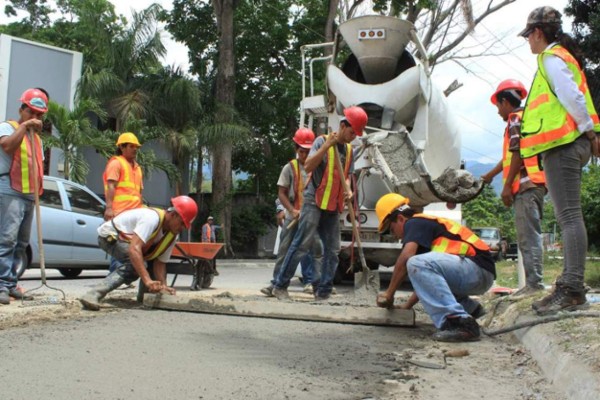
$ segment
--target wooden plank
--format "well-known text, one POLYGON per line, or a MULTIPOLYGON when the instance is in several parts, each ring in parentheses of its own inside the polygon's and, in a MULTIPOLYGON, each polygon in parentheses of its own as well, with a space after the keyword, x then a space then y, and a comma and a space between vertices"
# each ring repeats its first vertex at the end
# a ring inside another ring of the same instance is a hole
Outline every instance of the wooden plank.
POLYGON ((205 296, 193 297, 146 293, 144 297, 144 305, 151 308, 179 311, 270 318, 354 324, 390 326, 415 326, 415 314, 413 310, 394 309, 390 310, 372 306, 344 305, 321 303, 310 303, 299 301, 278 301, 273 299, 257 300, 247 300, 223 297, 213 297, 205 296))

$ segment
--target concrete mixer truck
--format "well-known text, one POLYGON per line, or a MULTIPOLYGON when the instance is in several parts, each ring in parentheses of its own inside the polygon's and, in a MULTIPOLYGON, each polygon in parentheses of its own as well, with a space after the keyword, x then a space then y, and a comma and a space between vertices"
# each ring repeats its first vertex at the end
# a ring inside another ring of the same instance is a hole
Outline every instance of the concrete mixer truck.
MULTIPOLYGON (((380 16, 363 16, 346 21, 338 27, 334 42, 301 46, 302 59, 303 95, 300 106, 300 123, 319 133, 337 129, 345 107, 357 105, 365 109, 369 117, 365 134, 354 142, 355 167, 354 186, 357 221, 360 225, 360 237, 366 261, 370 268, 393 265, 401 250, 401 243, 377 232, 378 221, 374 209, 376 202, 384 193, 395 192, 409 198, 413 207, 422 208, 427 213, 461 221, 460 204, 476 196, 482 188, 483 183, 461 168, 461 142, 457 124, 449 108, 444 93, 433 84, 430 70, 426 57, 422 57, 426 52, 411 22, 392 17, 380 16), (326 93, 315 93, 315 69, 316 65, 326 65, 326 93)), ((356 242, 353 237, 351 223, 346 211, 342 216, 342 247, 338 279, 346 272, 351 272, 351 251, 356 242)))

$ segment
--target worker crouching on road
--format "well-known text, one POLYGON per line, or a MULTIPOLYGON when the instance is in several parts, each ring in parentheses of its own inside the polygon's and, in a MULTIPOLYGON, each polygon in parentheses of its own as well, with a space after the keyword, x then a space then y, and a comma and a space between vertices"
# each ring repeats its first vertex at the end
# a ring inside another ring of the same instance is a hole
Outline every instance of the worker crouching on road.
POLYGON ((391 308, 393 305, 395 292, 408 275, 415 291, 406 302, 397 308, 410 309, 420 300, 424 308, 438 330, 433 336, 434 340, 449 342, 477 341, 480 336, 480 328, 475 319, 484 314, 482 306, 468 296, 485 293, 492 285, 495 278, 495 263, 487 245, 466 227, 448 219, 418 214, 408 204, 410 200, 393 192, 380 198, 376 205, 376 210, 379 220, 379 231, 384 232, 389 229, 393 235, 403 241, 403 249, 396 262, 390 284, 387 290, 377 298, 377 306, 391 308))
POLYGON ((194 200, 187 196, 179 196, 171 199, 172 207, 166 210, 150 208, 141 208, 124 211, 110 221, 105 222, 98 229, 98 241, 101 248, 120 262, 118 268, 112 272, 99 284, 82 297, 80 301, 85 309, 97 311, 100 307, 100 301, 110 292, 124 283, 129 284, 139 278, 152 294, 164 290, 171 294, 175 294, 174 289, 168 287, 166 283, 166 264, 170 258, 172 250, 179 235, 185 228, 189 229, 198 211, 197 205, 194 200), (152 280, 143 261, 153 261, 154 272, 158 280, 152 280))

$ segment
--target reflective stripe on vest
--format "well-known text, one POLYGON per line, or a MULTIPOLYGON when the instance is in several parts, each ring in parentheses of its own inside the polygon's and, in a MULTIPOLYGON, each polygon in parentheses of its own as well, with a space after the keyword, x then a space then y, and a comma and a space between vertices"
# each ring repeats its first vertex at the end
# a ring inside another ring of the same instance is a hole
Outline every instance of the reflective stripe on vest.
POLYGON ((304 184, 301 173, 300 169, 300 165, 297 159, 290 160, 290 162, 293 174, 293 181, 291 185, 294 189, 294 205, 293 203, 295 209, 300 210, 303 202, 303 194, 304 184))
MULTIPOLYGON (((122 156, 114 156, 109 160, 107 166, 114 160, 118 161, 121 167, 121 172, 115 190, 112 207, 115 216, 126 210, 143 207, 141 192, 142 186, 142 172, 140 167, 136 162, 134 167, 122 156)), ((103 177, 105 196, 108 196, 108 181, 105 170, 103 177)))
MULTIPOLYGON (((34 172, 33 168, 34 158, 38 171, 38 193, 40 196, 43 192, 43 162, 42 143, 38 134, 34 132, 33 136, 35 144, 32 145, 30 135, 26 132, 20 145, 13 153, 9 173, 11 188, 16 191, 25 194, 30 194, 34 193, 34 172)), ((8 123, 16 130, 21 125, 17 122, 9 119, 8 123)))
POLYGON ((344 205, 344 198, 343 187, 340 179, 346 179, 348 176, 352 159, 352 148, 351 144, 346 144, 346 156, 344 172, 344 177, 340 177, 338 171, 335 158, 336 154, 334 146, 330 147, 327 152, 327 159, 324 173, 321 181, 315 192, 315 198, 317 206, 322 210, 342 212, 344 205))
POLYGON ((525 107, 521 132, 521 158, 527 158, 558 146, 571 143, 581 135, 573 118, 562 105, 552 91, 546 79, 547 74, 543 64, 543 56, 553 55, 562 59, 572 73, 575 82, 584 96, 587 110, 594 123, 594 130, 600 133, 600 125, 598 115, 594 107, 585 76, 575 58, 562 46, 556 45, 538 55, 538 70, 535 76, 525 107))
POLYGON ((441 236, 433 240, 432 244, 431 251, 451 254, 463 256, 475 256, 478 251, 489 251, 489 246, 469 229, 453 221, 448 219, 421 214, 415 214, 412 218, 421 218, 433 220, 444 226, 447 232, 460 237, 460 240, 450 238, 441 236))
MULTIPOLYGON (((154 239, 162 229, 165 215, 165 211, 160 209, 150 208, 150 209, 158 213, 159 219, 159 223, 156 229, 152 232, 150 236, 142 247, 143 260, 153 260, 161 256, 169 247, 176 238, 176 235, 169 231, 156 243, 152 243, 154 239)), ((128 243, 130 243, 133 234, 127 234, 119 231, 119 239, 128 243)), ((113 226, 114 228, 114 221, 113 226)))
MULTIPOLYGON (((532 157, 523 159, 523 163, 527 172, 527 178, 521 178, 520 170, 515 178, 511 186, 511 191, 513 195, 518 193, 520 185, 522 179, 527 179, 537 184, 545 184, 545 173, 540 169, 538 155, 532 157)), ((512 118, 516 118, 520 121, 522 117, 523 111, 520 110, 509 114, 507 125, 505 129, 503 145, 503 157, 502 161, 503 171, 503 184, 505 184, 509 171, 513 152, 509 151, 510 135, 509 125, 512 118)))

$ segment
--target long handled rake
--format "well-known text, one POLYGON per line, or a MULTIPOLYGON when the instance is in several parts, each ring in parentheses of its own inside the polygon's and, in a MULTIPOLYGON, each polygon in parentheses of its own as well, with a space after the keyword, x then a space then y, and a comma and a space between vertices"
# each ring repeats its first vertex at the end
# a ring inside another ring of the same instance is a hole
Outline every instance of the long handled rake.
MULTIPOLYGON (((37 158, 35 156, 35 137, 33 131, 30 129, 28 133, 30 138, 33 155, 32 155, 34 163, 33 169, 34 197, 35 214, 36 218, 37 236, 39 251, 41 278, 41 284, 38 286, 23 293, 22 305, 25 305, 25 295, 37 290, 45 286, 49 289, 57 291, 61 293, 63 298, 62 303, 66 308, 66 296, 63 290, 48 285, 46 280, 45 261, 41 218, 39 186, 38 166, 36 162, 37 158)), ((48 299, 29 301, 27 305, 36 305, 59 304, 55 297, 49 297, 48 299)))

